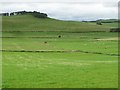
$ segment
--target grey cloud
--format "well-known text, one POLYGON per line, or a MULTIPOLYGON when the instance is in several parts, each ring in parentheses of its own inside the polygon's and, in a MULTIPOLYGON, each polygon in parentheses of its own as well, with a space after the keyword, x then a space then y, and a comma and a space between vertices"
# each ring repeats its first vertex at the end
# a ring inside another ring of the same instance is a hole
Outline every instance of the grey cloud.
POLYGON ((16 0, 18 1, 14 0, 8 0, 10 1, 6 0, 1 0, 0 2, 50 2, 48 3, 53 2, 119 2, 119 0, 27 0, 21 1, 23 0, 16 0))
POLYGON ((80 3, 3 3, 3 8, 2 12, 6 12, 19 11, 23 10, 32 11, 38 11, 43 12, 48 14, 49 16, 50 17, 63 20, 90 20, 102 18, 117 18, 118 13, 117 10, 116 3, 109 3, 109 6, 108 3, 99 3, 93 2, 95 3, 90 2, 84 3, 86 2, 82 3, 84 2, 80 3))

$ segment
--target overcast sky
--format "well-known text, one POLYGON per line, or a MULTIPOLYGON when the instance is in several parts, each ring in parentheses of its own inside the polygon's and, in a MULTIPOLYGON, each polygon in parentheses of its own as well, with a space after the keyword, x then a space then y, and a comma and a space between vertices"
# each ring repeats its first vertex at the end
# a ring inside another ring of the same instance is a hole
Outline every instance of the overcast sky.
POLYGON ((23 10, 30 11, 37 11, 45 13, 47 13, 49 17, 58 19, 63 20, 79 20, 77 21, 86 20, 91 20, 102 19, 106 19, 113 18, 111 19, 118 18, 118 1, 120 0, 24 0, 24 2, 20 0, 9 0, 9 3, 8 0, 1 0, 2 7, 2 11, 0 12, 6 12, 23 11, 23 10))

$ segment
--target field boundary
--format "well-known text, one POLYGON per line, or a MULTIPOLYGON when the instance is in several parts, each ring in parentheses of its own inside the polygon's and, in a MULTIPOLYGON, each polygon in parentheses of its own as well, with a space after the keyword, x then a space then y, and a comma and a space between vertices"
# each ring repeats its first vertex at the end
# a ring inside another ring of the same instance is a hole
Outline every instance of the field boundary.
POLYGON ((42 31, 37 30, 39 31, 35 30, 28 31, 30 30, 26 30, 22 31, 24 30, 16 31, 9 31, 5 30, 7 31, 0 31, 1 32, 60 32, 73 33, 84 33, 97 32, 110 32, 108 31, 58 31, 60 30, 56 31, 58 30, 54 31, 50 31, 49 29, 49 31, 43 30, 45 31, 40 30, 42 31))
POLYGON ((1 38, 60 38, 56 36, 57 37, 18 37, 20 36, 16 37, 13 37, 9 36, 11 37, 0 37, 1 38))
POLYGON ((53 53, 51 52, 55 53, 53 52, 58 53, 66 53, 79 52, 84 53, 97 54, 103 55, 116 56, 120 56, 120 54, 109 54, 98 52, 92 52, 79 50, 33 50, 35 51, 31 50, 0 50, 0 51, 5 52, 34 52, 38 53, 41 52, 39 53, 43 52, 41 53, 49 52, 53 53))

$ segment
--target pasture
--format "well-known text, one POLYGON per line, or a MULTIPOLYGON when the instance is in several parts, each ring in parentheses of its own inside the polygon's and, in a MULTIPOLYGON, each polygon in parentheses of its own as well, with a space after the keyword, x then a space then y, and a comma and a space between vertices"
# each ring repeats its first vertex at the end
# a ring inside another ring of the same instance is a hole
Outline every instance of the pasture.
POLYGON ((87 22, 87 23, 83 22, 67 21, 62 21, 49 18, 47 19, 41 19, 35 18, 29 15, 21 15, 19 16, 3 17, 3 21, 2 42, 3 48, 2 46, 3 61, 2 59, 3 77, 3 88, 117 88, 118 86, 118 33, 113 32, 109 32, 111 27, 117 27, 117 23, 106 23, 102 25, 96 25, 96 23, 87 22))

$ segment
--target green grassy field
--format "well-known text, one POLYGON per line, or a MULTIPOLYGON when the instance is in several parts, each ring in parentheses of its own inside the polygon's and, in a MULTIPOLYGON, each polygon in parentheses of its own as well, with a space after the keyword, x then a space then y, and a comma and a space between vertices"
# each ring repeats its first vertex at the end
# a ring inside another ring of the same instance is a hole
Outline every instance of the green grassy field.
POLYGON ((118 33, 113 32, 109 32, 110 28, 117 27, 117 23, 106 23, 102 25, 97 25, 94 23, 87 22, 87 23, 83 22, 67 21, 63 21, 47 18, 49 19, 39 19, 29 15, 23 15, 19 16, 3 17, 3 25, 2 40, 3 48, 2 46, 3 54, 3 62, 2 60, 3 68, 3 88, 117 88, 118 86, 118 33), (58 37, 61 36, 61 38, 58 37))
POLYGON ((105 26, 101 27, 100 25, 96 25, 95 23, 85 23, 81 22, 69 21, 62 21, 49 18, 47 19, 42 19, 34 18, 34 17, 30 15, 25 15, 21 16, 17 15, 19 16, 3 17, 3 31, 36 31, 34 30, 41 31, 67 31, 71 32, 70 31, 74 32, 79 31, 77 32, 82 31, 109 31, 109 27, 105 26))

